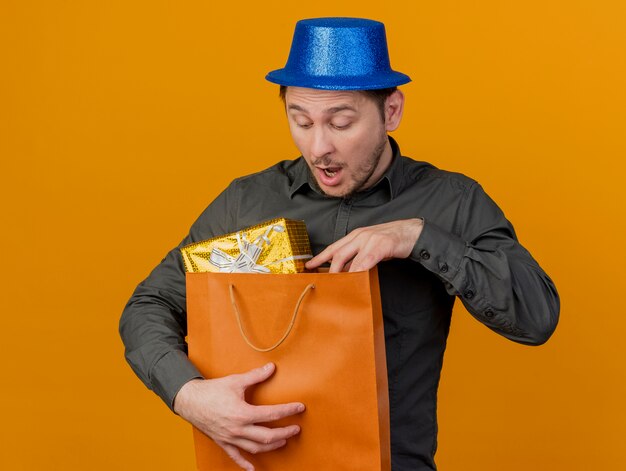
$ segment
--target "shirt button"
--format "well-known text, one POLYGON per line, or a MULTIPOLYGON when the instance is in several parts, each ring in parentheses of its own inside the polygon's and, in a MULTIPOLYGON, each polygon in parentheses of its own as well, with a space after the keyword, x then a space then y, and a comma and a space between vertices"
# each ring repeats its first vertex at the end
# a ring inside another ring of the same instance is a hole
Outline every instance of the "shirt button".
POLYGON ((485 316, 488 318, 493 318, 495 314, 492 309, 487 309, 485 312, 485 316))
POLYGON ((430 255, 428 251, 424 250, 421 250, 420 255, 420 256, 422 260, 426 260, 430 259, 430 255))
POLYGON ((448 265, 444 263, 440 268, 440 270, 443 274, 444 273, 448 272, 448 265))
POLYGON ((472 299, 474 296, 474 292, 471 290, 466 290, 464 293, 464 297, 467 299, 472 299))

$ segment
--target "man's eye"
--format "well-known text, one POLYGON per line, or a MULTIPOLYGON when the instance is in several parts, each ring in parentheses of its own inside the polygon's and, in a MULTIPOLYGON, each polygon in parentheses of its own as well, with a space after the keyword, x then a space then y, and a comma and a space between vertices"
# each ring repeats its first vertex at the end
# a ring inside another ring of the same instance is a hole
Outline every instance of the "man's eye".
POLYGON ((344 130, 350 127, 350 123, 346 124, 340 124, 342 125, 336 124, 331 124, 331 126, 335 129, 340 130, 344 130))
POLYGON ((296 123, 298 127, 306 129, 310 128, 313 125, 310 123, 296 123))

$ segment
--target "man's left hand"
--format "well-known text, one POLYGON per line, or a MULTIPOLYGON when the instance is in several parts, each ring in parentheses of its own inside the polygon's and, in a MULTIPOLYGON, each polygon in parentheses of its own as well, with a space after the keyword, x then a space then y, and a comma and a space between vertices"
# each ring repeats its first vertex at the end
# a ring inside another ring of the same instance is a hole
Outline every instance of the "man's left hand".
POLYGON ((314 269, 331 260, 329 272, 334 273, 344 271, 352 272, 369 270, 381 261, 396 258, 407 258, 410 254, 420 235, 423 227, 423 219, 402 220, 356 229, 341 239, 330 245, 319 254, 306 263, 306 269, 314 269))

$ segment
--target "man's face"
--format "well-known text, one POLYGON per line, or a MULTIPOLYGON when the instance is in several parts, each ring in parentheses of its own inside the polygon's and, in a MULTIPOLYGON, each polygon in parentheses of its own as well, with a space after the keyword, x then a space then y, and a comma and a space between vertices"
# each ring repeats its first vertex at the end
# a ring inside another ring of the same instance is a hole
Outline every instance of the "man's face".
POLYGON ((373 99, 355 91, 333 91, 294 87, 288 87, 285 96, 286 109, 291 133, 295 143, 308 165, 321 191, 330 196, 347 197, 356 192, 367 188, 378 181, 391 162, 392 152, 387 136, 387 128, 373 99))

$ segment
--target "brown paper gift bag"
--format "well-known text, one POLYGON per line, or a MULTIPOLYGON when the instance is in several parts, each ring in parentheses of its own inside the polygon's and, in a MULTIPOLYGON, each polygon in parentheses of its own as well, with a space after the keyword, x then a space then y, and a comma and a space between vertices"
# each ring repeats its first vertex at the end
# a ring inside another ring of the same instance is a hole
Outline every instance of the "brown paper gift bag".
MULTIPOLYGON (((304 471, 337 470, 390 471, 389 411, 384 336, 377 269, 365 272, 345 273, 258 274, 238 273, 187 273, 188 338, 190 359, 208 379, 247 371, 271 361, 277 365, 276 371, 270 379, 248 390, 246 400, 254 405, 302 402, 307 406, 305 413, 268 424, 273 427, 296 423, 302 428, 300 434, 288 440, 286 447, 271 452, 252 455, 243 452, 259 471, 291 470, 304 471)), ((219 446, 194 427, 194 437, 198 470, 240 470, 219 446)))

